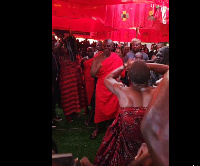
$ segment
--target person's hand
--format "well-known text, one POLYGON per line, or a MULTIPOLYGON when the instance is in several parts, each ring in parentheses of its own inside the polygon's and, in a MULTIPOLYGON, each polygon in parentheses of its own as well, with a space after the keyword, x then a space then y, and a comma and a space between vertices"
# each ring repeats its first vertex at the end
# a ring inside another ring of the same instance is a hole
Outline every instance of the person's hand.
POLYGON ((134 59, 128 59, 128 60, 125 64, 124 62, 124 67, 126 71, 128 71, 133 63, 134 63, 134 59))
POLYGON ((96 68, 97 66, 97 70, 99 70, 102 66, 101 62, 98 62, 96 68))
POLYGON ((92 165, 87 157, 83 157, 80 161, 81 165, 84 166, 93 166, 93 163, 92 165))
POLYGON ((135 160, 132 161, 128 166, 150 166, 152 165, 152 161, 150 157, 150 155, 148 151, 148 147, 147 147, 146 143, 143 143, 138 151, 136 157, 135 156, 135 160))
POLYGON ((148 149, 146 143, 143 143, 138 151, 136 156, 135 159, 136 159, 144 154, 147 154, 148 153, 148 149))
POLYGON ((65 33, 63 38, 62 39, 63 42, 66 43, 66 40, 69 35, 68 33, 65 33))

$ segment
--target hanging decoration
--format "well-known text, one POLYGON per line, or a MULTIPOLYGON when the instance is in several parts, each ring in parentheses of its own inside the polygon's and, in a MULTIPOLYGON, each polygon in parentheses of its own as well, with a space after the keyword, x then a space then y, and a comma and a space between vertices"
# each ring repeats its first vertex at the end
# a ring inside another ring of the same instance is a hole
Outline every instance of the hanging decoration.
POLYGON ((156 4, 154 18, 156 20, 160 20, 158 21, 162 22, 162 17, 161 6, 157 5, 156 4))
POLYGON ((169 22, 169 15, 168 17, 169 13, 169 8, 163 5, 157 5, 151 4, 151 6, 149 10, 148 20, 154 21, 157 20, 161 22, 163 24, 168 24, 169 22))
POLYGON ((162 6, 156 5, 156 7, 153 3, 150 8, 149 13, 148 20, 152 20, 150 21, 156 20, 160 20, 160 22, 162 18, 161 7, 162 6))
POLYGON ((169 23, 169 8, 168 8, 165 6, 164 5, 161 9, 162 15, 162 23, 165 24, 169 23))
POLYGON ((121 17, 124 22, 125 20, 126 22, 127 18, 129 18, 129 14, 127 13, 126 12, 126 11, 123 11, 123 14, 121 14, 121 17))
POLYGON ((149 10, 148 20, 152 20, 151 21, 155 20, 154 15, 154 4, 151 4, 151 6, 149 10))

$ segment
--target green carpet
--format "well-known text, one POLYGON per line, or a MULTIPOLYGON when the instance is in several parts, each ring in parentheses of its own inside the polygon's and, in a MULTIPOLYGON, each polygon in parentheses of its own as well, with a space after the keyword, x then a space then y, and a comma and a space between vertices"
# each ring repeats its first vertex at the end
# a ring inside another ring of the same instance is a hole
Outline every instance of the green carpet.
POLYGON ((90 136, 93 131, 95 127, 95 123, 89 124, 87 127, 83 122, 87 119, 89 115, 84 115, 82 114, 84 110, 80 113, 82 115, 79 117, 73 117, 74 122, 70 123, 69 123, 65 120, 65 116, 62 110, 57 107, 56 112, 58 116, 63 118, 63 120, 59 122, 56 122, 56 128, 52 129, 52 137, 55 142, 57 145, 59 154, 64 153, 72 153, 74 157, 80 159, 85 156, 93 163, 94 162, 94 158, 101 143, 103 137, 106 131, 104 127, 106 123, 100 123, 100 132, 97 137, 96 139, 90 139, 90 136))

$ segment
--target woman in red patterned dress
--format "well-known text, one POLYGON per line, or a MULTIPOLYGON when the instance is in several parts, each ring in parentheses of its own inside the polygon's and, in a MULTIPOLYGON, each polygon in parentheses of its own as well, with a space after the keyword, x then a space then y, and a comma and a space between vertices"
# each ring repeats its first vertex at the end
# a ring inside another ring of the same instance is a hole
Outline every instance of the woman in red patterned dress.
MULTIPOLYGON (((163 74, 168 71, 169 67, 170 66, 152 63, 146 63, 142 61, 137 61, 129 60, 126 66, 123 65, 118 68, 107 75, 104 81, 107 88, 118 97, 120 106, 119 110, 119 114, 107 130, 95 158, 94 166, 125 166, 129 164, 135 157, 140 147, 144 141, 141 132, 140 127, 142 119, 153 96, 156 89, 156 87, 148 86, 148 81, 150 77, 150 70, 163 74), (125 86, 121 83, 117 82, 116 79, 121 73, 125 68, 129 70, 128 74, 131 83, 129 87, 125 86)), ((82 166, 92 166, 87 157, 83 157, 81 160, 82 166)))
POLYGON ((72 61, 69 54, 68 47, 67 49, 65 45, 63 45, 60 50, 60 68, 59 81, 60 85, 61 101, 61 106, 65 115, 66 119, 69 122, 73 122, 72 115, 78 116, 81 111, 81 109, 84 109, 86 105, 84 97, 83 80, 82 82, 81 68, 77 61, 72 61))

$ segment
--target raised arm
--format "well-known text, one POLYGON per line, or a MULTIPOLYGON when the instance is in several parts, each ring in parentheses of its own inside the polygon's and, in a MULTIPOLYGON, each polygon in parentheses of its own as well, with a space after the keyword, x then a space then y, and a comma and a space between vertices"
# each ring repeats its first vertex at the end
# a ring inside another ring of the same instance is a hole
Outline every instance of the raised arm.
POLYGON ((153 164, 157 165, 168 166, 169 164, 169 72, 168 70, 166 74, 165 74, 163 79, 158 86, 150 103, 148 107, 148 109, 142 121, 141 126, 141 131, 148 148, 153 164))
POLYGON ((105 85, 109 90, 110 91, 116 95, 118 96, 119 94, 119 92, 120 88, 124 85, 121 83, 116 81, 116 79, 122 72, 123 70, 124 72, 125 67, 124 69, 124 65, 121 65, 121 66, 114 70, 109 74, 105 77, 104 81, 105 85))
POLYGON ((151 70, 159 74, 164 74, 169 70, 169 66, 167 65, 155 63, 146 63, 147 65, 150 69, 151 70))
MULTIPOLYGON (((155 63, 146 63, 146 64, 150 69, 151 70, 159 74, 164 74, 169 70, 169 66, 167 65, 155 63)), ((127 69, 127 71, 130 67, 134 62, 134 60, 132 59, 130 59, 126 62, 128 63, 125 63, 127 69)))
POLYGON ((63 44, 66 44, 66 40, 69 35, 68 34, 64 34, 64 36, 65 37, 61 38, 60 39, 57 43, 57 47, 56 45, 55 50, 60 51, 63 44))

